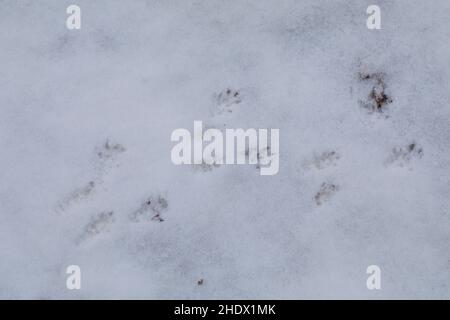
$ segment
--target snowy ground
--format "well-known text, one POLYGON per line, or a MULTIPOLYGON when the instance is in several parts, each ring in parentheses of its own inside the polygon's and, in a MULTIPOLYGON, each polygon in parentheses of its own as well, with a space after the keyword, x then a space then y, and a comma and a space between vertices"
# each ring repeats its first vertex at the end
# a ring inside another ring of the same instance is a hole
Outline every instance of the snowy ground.
POLYGON ((303 1, 295 0, 209 1, 133 0, 22 1, 2 0, 0 4, 0 224, 0 298, 275 298, 450 298, 450 89, 450 1, 303 1), (191 130, 196 119, 211 127, 280 128, 280 172, 274 176, 261 176, 254 166, 193 167, 172 165, 170 133, 178 127, 191 130), (65 25, 67 5, 77 3, 82 9, 82 30, 68 30, 65 25), (66 266, 78 264, 82 271, 82 290, 66 290, 66 266), (366 7, 372 3, 381 6, 382 30, 366 29, 366 7), (366 289, 366 268, 373 263, 382 269, 382 290, 366 289), (222 113, 216 97, 228 89, 239 91, 242 100, 229 106, 232 112, 222 113), (372 89, 387 96, 381 101, 370 96, 372 89))

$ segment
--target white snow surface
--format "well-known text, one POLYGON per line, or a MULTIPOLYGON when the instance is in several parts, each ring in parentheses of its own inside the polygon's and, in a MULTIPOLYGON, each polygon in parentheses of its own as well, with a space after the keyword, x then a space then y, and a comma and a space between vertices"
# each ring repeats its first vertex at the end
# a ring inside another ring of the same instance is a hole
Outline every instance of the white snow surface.
POLYGON ((160 0, 0 1, 0 299, 86 299, 101 298, 198 299, 423 298, 450 298, 450 60, 450 1, 253 0, 225 1, 160 0), (254 165, 226 165, 210 168, 172 164, 170 133, 179 127, 193 131, 193 120, 200 120, 210 128, 280 128, 280 172, 273 176, 261 176, 254 165), (373 114, 362 106, 378 78, 362 79, 362 75, 380 75, 391 102, 373 114), (66 7, 74 2, 82 8, 82 29, 66 29, 66 7), (216 97, 228 89, 239 91, 241 101, 230 106, 232 112, 220 112, 216 97), (66 267, 75 264, 82 269, 82 290, 66 289, 66 267), (382 30, 366 29, 366 8, 373 3, 381 7, 382 30), (381 267, 381 290, 366 289, 366 268, 373 264, 381 267), (157 212, 164 221, 155 219, 157 212))

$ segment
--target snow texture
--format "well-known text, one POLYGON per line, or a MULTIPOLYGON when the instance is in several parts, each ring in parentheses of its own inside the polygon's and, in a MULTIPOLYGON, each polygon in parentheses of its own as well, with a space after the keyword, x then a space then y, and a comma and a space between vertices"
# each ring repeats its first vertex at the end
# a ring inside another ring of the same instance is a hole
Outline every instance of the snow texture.
POLYGON ((450 1, 262 0, 223 1, 159 0, 76 0, 82 11, 81 30, 66 29, 68 1, 1 0, 0 5, 0 241, 0 298, 13 299, 171 298, 299 299, 304 298, 450 298, 450 62, 450 1), (196 119, 213 128, 280 128, 280 172, 273 176, 261 176, 255 165, 175 166, 170 160, 171 132, 179 127, 191 130, 196 119), (82 267, 82 290, 66 290, 66 267, 73 264, 82 267), (382 30, 366 29, 366 8, 373 3, 381 6, 382 30), (373 264, 381 266, 381 290, 366 289, 366 267, 373 264))

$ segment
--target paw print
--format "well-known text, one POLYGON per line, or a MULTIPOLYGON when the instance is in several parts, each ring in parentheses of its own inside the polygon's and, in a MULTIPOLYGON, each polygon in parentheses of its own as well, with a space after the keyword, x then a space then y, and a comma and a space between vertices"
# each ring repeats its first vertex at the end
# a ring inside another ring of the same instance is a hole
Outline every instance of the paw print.
POLYGON ((238 104, 241 103, 241 94, 238 90, 234 90, 229 88, 214 96, 215 97, 216 107, 215 113, 219 114, 226 113, 232 113, 233 111, 233 107, 238 104))
POLYGON ((105 177, 110 171, 114 167, 118 167, 117 161, 117 157, 122 153, 126 151, 125 147, 118 143, 114 143, 107 139, 106 142, 100 146, 95 148, 96 162, 95 166, 96 174, 95 179, 99 185, 103 183, 105 177))
POLYGON ((335 184, 331 183, 323 182, 319 190, 314 197, 316 204, 320 206, 321 205, 326 202, 339 190, 339 186, 335 184))
POLYGON ((93 193, 96 185, 94 181, 89 181, 88 184, 71 192, 68 196, 57 205, 56 212, 61 213, 66 211, 72 207, 74 205, 78 203, 88 199, 93 193))
POLYGON ((144 220, 147 220, 159 222, 163 222, 165 220, 162 216, 163 212, 167 211, 168 206, 168 202, 164 197, 160 196, 154 197, 153 196, 146 199, 137 210, 133 211, 130 216, 130 220, 134 222, 140 222, 144 220))
POLYGON ((363 100, 359 100, 360 105, 370 113, 383 113, 387 110, 387 105, 393 102, 393 100, 386 92, 385 76, 384 73, 359 73, 359 81, 363 83, 371 83, 371 88, 369 93, 367 99, 363 100))
POLYGON ((109 226, 115 221, 114 213, 112 210, 107 212, 102 212, 92 217, 90 222, 86 226, 83 233, 80 237, 78 242, 80 243, 98 235, 104 232, 108 231, 109 226))
POLYGON ((414 159, 418 159, 422 158, 423 154, 423 149, 417 143, 413 142, 403 147, 394 147, 392 150, 390 155, 385 162, 386 165, 395 164, 402 167, 407 165, 411 161, 414 159))
POLYGON ((94 190, 103 184, 105 175, 109 172, 110 168, 116 165, 116 159, 119 154, 125 152, 125 148, 120 144, 116 143, 111 143, 108 139, 104 144, 99 147, 95 148, 95 170, 96 172, 94 177, 87 185, 73 191, 57 205, 56 212, 60 213, 68 210, 77 203, 87 200, 94 192, 94 190))
POLYGON ((340 158, 340 154, 337 152, 333 150, 328 150, 318 154, 313 154, 315 155, 311 159, 306 162, 306 166, 309 167, 313 166, 315 168, 320 170, 333 165, 336 165, 336 163, 340 158))
POLYGON ((203 172, 209 172, 216 168, 220 167, 220 164, 216 163, 209 164, 204 162, 200 163, 202 164, 192 164, 192 165, 195 170, 199 170, 203 172))

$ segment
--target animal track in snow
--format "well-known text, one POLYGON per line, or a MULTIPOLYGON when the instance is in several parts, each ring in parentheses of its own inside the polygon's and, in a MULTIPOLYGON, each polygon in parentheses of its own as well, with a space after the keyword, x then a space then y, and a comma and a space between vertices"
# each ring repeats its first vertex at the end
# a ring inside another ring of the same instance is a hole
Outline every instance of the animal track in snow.
POLYGON ((111 167, 115 166, 116 159, 119 154, 124 152, 125 148, 121 145, 117 143, 112 143, 108 140, 101 146, 95 148, 96 161, 95 166, 95 175, 94 179, 88 182, 88 184, 71 192, 70 194, 57 205, 56 212, 61 213, 67 211, 76 204, 87 200, 95 191, 97 187, 103 184, 105 175, 108 173, 111 167))
POLYGON ((59 213, 61 213, 65 211, 77 203, 78 203, 85 200, 91 196, 94 191, 95 186, 95 182, 91 180, 88 184, 71 192, 65 199, 58 204, 56 211, 59 213))
POLYGON ((201 163, 203 164, 192 164, 192 167, 196 170, 198 170, 204 172, 209 172, 216 168, 220 167, 220 164, 215 163, 211 164, 208 164, 204 162, 201 163))
MULTIPOLYGON (((197 172, 199 171, 204 172, 209 172, 216 168, 220 167, 221 166, 220 162, 224 160, 220 158, 220 161, 219 159, 216 155, 214 158, 214 163, 210 164, 209 164, 204 161, 203 160, 201 164, 191 164, 192 168, 197 172)), ((204 132, 209 129, 219 129, 217 128, 209 125, 205 125, 204 130, 204 132)), ((221 131, 222 133, 223 135, 223 131, 221 131)))
MULTIPOLYGON (((271 154, 271 148, 272 147, 268 146, 267 147, 260 150, 253 150, 251 151, 254 152, 256 151, 256 159, 257 163, 256 165, 256 169, 260 169, 261 167, 261 163, 266 163, 272 160, 269 159, 275 154, 271 154)), ((245 156, 248 157, 250 156, 250 150, 247 148, 245 152, 245 156)))
POLYGON ((96 162, 97 160, 96 167, 96 180, 100 183, 102 183, 104 177, 109 171, 112 167, 117 166, 116 161, 118 155, 126 151, 126 150, 121 144, 117 143, 112 143, 108 140, 101 146, 96 148, 95 152, 97 157, 96 162))
POLYGON ((370 113, 385 113, 387 110, 387 105, 393 102, 393 99, 386 93, 385 74, 377 72, 378 73, 359 73, 359 81, 365 84, 366 83, 370 84, 371 88, 367 98, 364 100, 359 100, 359 104, 370 113))
POLYGON ((326 202, 339 190, 339 186, 335 184, 326 182, 323 182, 319 190, 314 197, 316 204, 320 206, 321 205, 326 202))
POLYGON ((168 206, 168 202, 164 197, 160 196, 155 197, 151 196, 144 201, 138 209, 132 212, 130 216, 130 220, 134 222, 139 222, 147 220, 161 222, 165 221, 161 214, 167 210, 168 206))
POLYGON ((418 146, 414 141, 406 146, 400 147, 394 147, 392 150, 390 155, 385 162, 386 166, 387 165, 395 164, 402 167, 406 165, 414 159, 418 159, 422 158, 423 154, 423 147, 418 146))
POLYGON ((107 232, 110 225, 115 221, 114 213, 112 210, 107 212, 102 212, 92 217, 90 222, 86 226, 78 242, 79 243, 83 242, 96 236, 103 232, 107 232))
POLYGON ((311 159, 307 161, 306 162, 306 166, 309 167, 314 167, 319 170, 323 169, 327 167, 336 165, 336 163, 340 158, 340 154, 333 150, 322 151, 324 152, 318 154, 315 153, 311 159))
POLYGON ((213 114, 232 113, 233 111, 233 107, 241 103, 242 99, 241 94, 239 90, 234 90, 229 88, 215 95, 215 109, 213 113, 213 114))

